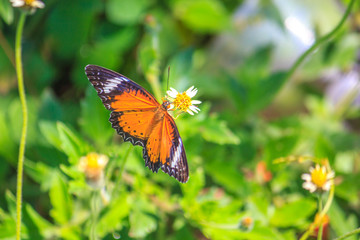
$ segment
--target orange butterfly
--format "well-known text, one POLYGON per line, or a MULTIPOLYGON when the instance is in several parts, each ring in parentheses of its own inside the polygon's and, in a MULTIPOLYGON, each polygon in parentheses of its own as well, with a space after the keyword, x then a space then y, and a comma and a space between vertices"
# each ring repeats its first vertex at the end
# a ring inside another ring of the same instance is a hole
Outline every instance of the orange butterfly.
POLYGON ((139 145, 143 147, 143 157, 145 161, 145 165, 155 173, 161 168, 166 173, 183 183, 187 182, 189 176, 188 167, 184 146, 181 138, 173 118, 168 112, 170 105, 170 101, 165 101, 160 105, 154 97, 149 92, 139 85, 128 78, 120 74, 102 67, 93 65, 87 65, 84 69, 89 80, 95 88, 105 107, 111 111, 110 120, 112 126, 123 139, 130 142, 134 145, 139 145))

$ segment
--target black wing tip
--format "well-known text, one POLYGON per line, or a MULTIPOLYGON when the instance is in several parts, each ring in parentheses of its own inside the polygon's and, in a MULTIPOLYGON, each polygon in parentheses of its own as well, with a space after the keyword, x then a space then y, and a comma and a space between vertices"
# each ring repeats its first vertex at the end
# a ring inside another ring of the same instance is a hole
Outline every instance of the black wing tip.
POLYGON ((86 74, 88 75, 89 73, 94 71, 98 71, 102 69, 103 69, 105 68, 95 65, 90 64, 86 65, 84 69, 86 74))
MULTIPOLYGON (((188 168, 186 165, 186 168, 171 168, 170 166, 166 165, 162 165, 161 167, 162 171, 166 173, 170 176, 175 178, 176 179, 181 183, 185 183, 187 182, 189 178, 188 168), (182 169, 184 170, 179 170, 182 169)), ((182 167, 181 165, 180 167, 182 167)))
MULTIPOLYGON (((161 164, 160 161, 154 162, 150 161, 150 159, 145 148, 143 150, 143 157, 145 161, 145 166, 149 168, 152 172, 157 173, 160 168, 165 173, 172 177, 173 177, 181 183, 185 183, 188 181, 189 177, 188 166, 187 167, 186 155, 182 160, 178 166, 172 167, 166 164, 161 164)), ((168 159, 167 164, 169 161, 168 159)))

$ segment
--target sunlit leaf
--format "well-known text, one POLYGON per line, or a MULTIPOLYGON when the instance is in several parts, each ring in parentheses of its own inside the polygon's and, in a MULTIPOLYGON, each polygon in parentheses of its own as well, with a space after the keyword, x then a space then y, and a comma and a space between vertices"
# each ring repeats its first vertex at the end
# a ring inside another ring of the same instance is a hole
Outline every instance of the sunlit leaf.
POLYGON ((13 8, 11 5, 10 1, 6 0, 0 0, 0 17, 3 19, 6 24, 10 25, 13 21, 14 17, 14 13, 13 8))
POLYGON ((117 0, 109 0, 111 1, 107 1, 105 10, 108 18, 112 23, 119 24, 133 24, 140 23, 140 22, 144 17, 146 8, 152 3, 152 1, 146 0, 119 1, 117 0), (121 12, 121 14, 118 13, 121 12))
MULTIPOLYGON (((333 201, 328 213, 330 221, 331 228, 335 231, 338 237, 343 235, 353 230, 358 227, 358 222, 357 224, 356 218, 354 214, 349 215, 351 216, 346 216, 344 212, 342 210, 337 202, 333 201)), ((353 240, 357 239, 355 235, 354 235, 345 238, 349 240, 353 240)))
POLYGON ((77 163, 81 156, 85 155, 89 149, 89 148, 85 142, 76 134, 71 130, 64 124, 60 122, 57 123, 57 128, 61 142, 61 147, 63 151, 67 154, 71 163, 77 163))
POLYGON ((99 221, 97 224, 97 231, 101 237, 105 236, 107 233, 112 232, 116 230, 120 230, 122 226, 121 221, 124 217, 128 216, 130 208, 128 201, 128 199, 126 195, 122 195, 117 199, 112 200, 110 205, 104 209, 99 217, 99 221))
POLYGON ((115 133, 115 132, 111 127, 111 125, 108 120, 110 115, 110 113, 103 105, 95 90, 91 85, 87 89, 85 99, 81 103, 81 117, 80 124, 81 122, 82 131, 90 137, 93 141, 97 143, 101 146, 104 146, 115 133))
POLYGON ((57 177, 53 183, 49 193, 50 200, 52 207, 51 211, 50 209, 50 214, 56 223, 63 224, 67 224, 71 218, 72 214, 73 201, 68 191, 68 189, 66 184, 62 178, 60 174, 57 174, 57 177))
POLYGON ((195 1, 187 0, 185 1, 176 1, 176 3, 173 7, 173 10, 176 16, 184 22, 187 26, 195 31, 206 33, 210 33, 219 31, 224 29, 228 26, 229 22, 229 17, 224 7, 220 1, 214 0, 197 0, 195 1))
POLYGON ((135 209, 130 215, 130 229, 129 234, 131 237, 138 238, 142 238, 144 237, 155 230, 157 226, 157 223, 154 217, 143 211, 135 209))
POLYGON ((275 209, 275 210, 274 214, 270 220, 270 222, 272 225, 280 227, 299 226, 302 224, 306 223, 308 217, 312 215, 316 209, 316 202, 309 199, 302 199, 292 202, 288 203, 281 207, 275 209))

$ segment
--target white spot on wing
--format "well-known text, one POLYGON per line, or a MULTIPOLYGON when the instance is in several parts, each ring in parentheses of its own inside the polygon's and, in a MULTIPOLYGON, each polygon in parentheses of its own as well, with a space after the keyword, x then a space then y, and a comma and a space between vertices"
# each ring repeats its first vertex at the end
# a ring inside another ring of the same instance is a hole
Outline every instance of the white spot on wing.
POLYGON ((175 167, 178 163, 180 159, 181 155, 182 147, 182 141, 180 137, 179 139, 179 143, 174 153, 173 160, 171 164, 171 168, 175 168, 175 167))
POLYGON ((107 79, 103 88, 104 92, 107 94, 117 89, 119 84, 120 84, 124 81, 129 81, 129 80, 123 77, 118 77, 120 78, 107 79))

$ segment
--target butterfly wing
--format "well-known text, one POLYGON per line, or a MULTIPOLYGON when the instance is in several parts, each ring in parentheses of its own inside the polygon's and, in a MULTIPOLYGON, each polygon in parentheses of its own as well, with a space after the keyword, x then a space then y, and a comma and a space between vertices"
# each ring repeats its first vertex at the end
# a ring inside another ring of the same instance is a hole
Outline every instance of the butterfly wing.
POLYGON ((184 147, 173 118, 168 114, 166 110, 161 109, 160 105, 152 95, 139 85, 122 75, 102 67, 93 65, 86 65, 85 71, 88 78, 97 91, 98 95, 107 109, 111 111, 111 115, 109 120, 117 133, 123 137, 124 141, 129 141, 134 145, 139 145, 143 147, 143 156, 146 164, 153 172, 157 172, 159 168, 181 182, 186 182, 188 179, 188 167, 184 147))
POLYGON ((154 112, 160 105, 152 95, 139 85, 122 75, 102 67, 93 65, 87 65, 84 69, 89 80, 95 88, 105 107, 112 112, 109 120, 111 123, 113 128, 116 129, 117 133, 123 137, 124 141, 129 141, 134 145, 145 146, 149 133, 149 124, 152 120, 154 116, 154 112))
POLYGON ((152 171, 157 172, 160 167, 163 171, 171 176, 175 177, 178 181, 183 183, 187 182, 189 174, 187 161, 184 147, 179 133, 175 123, 172 117, 165 111, 162 120, 157 123, 153 129, 147 140, 146 145, 143 150, 143 154, 145 161, 146 166, 148 166, 152 171))

